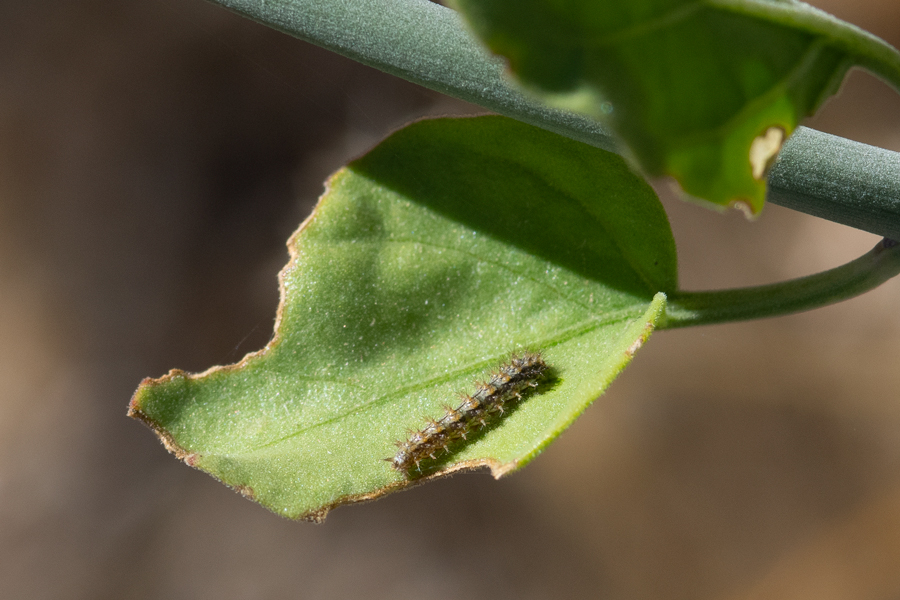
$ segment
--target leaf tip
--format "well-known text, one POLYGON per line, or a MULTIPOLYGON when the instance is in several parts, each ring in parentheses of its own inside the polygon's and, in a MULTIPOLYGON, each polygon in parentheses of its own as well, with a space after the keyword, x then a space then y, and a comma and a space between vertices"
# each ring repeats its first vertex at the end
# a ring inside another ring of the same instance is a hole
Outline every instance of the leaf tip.
POLYGON ((737 199, 732 201, 729 206, 733 209, 743 214, 744 217, 749 221, 754 221, 759 215, 761 211, 761 207, 756 207, 749 201, 741 199, 737 199))

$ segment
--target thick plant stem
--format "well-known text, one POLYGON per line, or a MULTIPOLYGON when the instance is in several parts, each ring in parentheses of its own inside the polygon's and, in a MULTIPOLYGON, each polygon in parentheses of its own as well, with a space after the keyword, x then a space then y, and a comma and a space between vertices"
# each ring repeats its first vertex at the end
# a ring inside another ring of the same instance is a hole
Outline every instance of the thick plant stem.
POLYGON ((766 286, 707 292, 677 292, 668 294, 666 318, 659 328, 674 328, 779 316, 817 308, 861 295, 900 273, 900 244, 892 240, 885 238, 870 251, 861 257, 842 266, 814 275, 766 286))
MULTIPOLYGON (((426 0, 210 0, 261 23, 412 82, 479 105, 490 110, 607 150, 617 151, 617 143, 603 127, 586 117, 547 107, 524 93, 506 77, 503 61, 489 54, 466 28, 457 12, 426 0)), ((788 139, 769 175, 767 201, 894 239, 900 238, 900 155, 801 127, 788 139)), ((900 69, 866 65, 899 86, 900 69)), ((755 3, 756 9, 774 10, 786 7, 755 3)), ((886 63, 893 50, 880 41, 886 63)))
POLYGON ((893 239, 900 240, 900 153, 894 152, 848 140, 803 127, 799 127, 785 144, 769 174, 767 200, 785 207, 864 230, 893 239))
POLYGON ((461 17, 453 10, 426 0, 210 0, 261 23, 370 66, 428 88, 478 105, 487 109, 613 152, 617 143, 600 124, 587 117, 550 107, 524 93, 507 78, 503 60, 488 53, 463 24, 461 17))

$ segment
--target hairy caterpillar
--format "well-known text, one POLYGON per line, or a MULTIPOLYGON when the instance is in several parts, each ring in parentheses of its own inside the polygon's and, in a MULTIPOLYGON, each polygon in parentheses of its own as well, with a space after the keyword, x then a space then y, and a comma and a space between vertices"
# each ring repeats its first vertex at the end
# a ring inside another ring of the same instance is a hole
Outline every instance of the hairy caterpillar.
POLYGON ((472 395, 463 395, 461 404, 455 408, 447 407, 445 414, 439 419, 430 419, 422 429, 410 432, 406 440, 395 442, 398 450, 394 457, 386 459, 398 471, 408 476, 414 467, 418 468, 421 461, 429 458, 434 459, 438 451, 449 452, 448 445, 467 436, 473 430, 484 427, 490 419, 503 414, 505 406, 520 399, 524 390, 535 387, 548 368, 540 353, 526 351, 514 354, 494 371, 488 380, 476 383, 476 390, 472 395))

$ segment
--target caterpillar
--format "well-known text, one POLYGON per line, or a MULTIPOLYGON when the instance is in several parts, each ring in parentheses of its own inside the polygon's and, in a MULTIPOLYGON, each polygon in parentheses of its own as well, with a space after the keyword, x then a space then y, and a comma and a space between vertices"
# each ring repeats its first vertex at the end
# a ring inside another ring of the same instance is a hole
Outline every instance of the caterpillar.
POLYGON ((461 404, 454 408, 448 406, 444 415, 438 419, 429 419, 422 429, 410 432, 406 440, 394 442, 398 449, 394 457, 386 459, 395 470, 409 477, 414 467, 418 469, 423 460, 436 458, 436 453, 442 450, 446 453, 450 444, 461 439, 466 439, 468 434, 478 428, 484 428, 490 419, 503 415, 506 405, 522 399, 522 393, 528 388, 535 388, 548 368, 539 352, 524 351, 513 355, 493 372, 487 381, 477 382, 475 392, 470 395, 463 395, 461 404))

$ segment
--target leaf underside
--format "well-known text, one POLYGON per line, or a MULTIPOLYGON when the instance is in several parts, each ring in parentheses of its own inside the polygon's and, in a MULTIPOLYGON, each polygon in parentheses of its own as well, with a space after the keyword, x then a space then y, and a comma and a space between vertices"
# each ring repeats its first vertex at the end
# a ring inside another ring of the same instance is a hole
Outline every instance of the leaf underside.
POLYGON ((235 364, 193 376, 176 370, 159 379, 145 379, 133 398, 128 413, 150 425, 176 455, 285 517, 319 520, 335 505, 373 498, 433 476, 487 465, 497 477, 530 461, 600 394, 627 363, 663 316, 666 292, 677 289, 675 248, 666 217, 653 191, 618 156, 503 117, 422 121, 393 135, 367 155, 334 175, 314 212, 289 241, 290 261, 280 275, 282 295, 274 339, 262 350, 235 364), (469 392, 513 351, 540 351, 551 371, 540 387, 477 435, 408 475, 394 470, 386 460, 396 452, 395 443, 457 401, 458 392, 469 392))
POLYGON ((650 176, 673 176, 687 193, 718 205, 738 204, 757 214, 762 207, 765 195, 765 173, 782 142, 805 116, 813 114, 824 99, 835 92, 850 66, 861 65, 900 86, 900 55, 886 43, 801 2, 782 0, 456 0, 452 1, 492 51, 507 58, 513 74, 550 104, 585 114, 609 124, 624 141, 639 167, 650 176))

